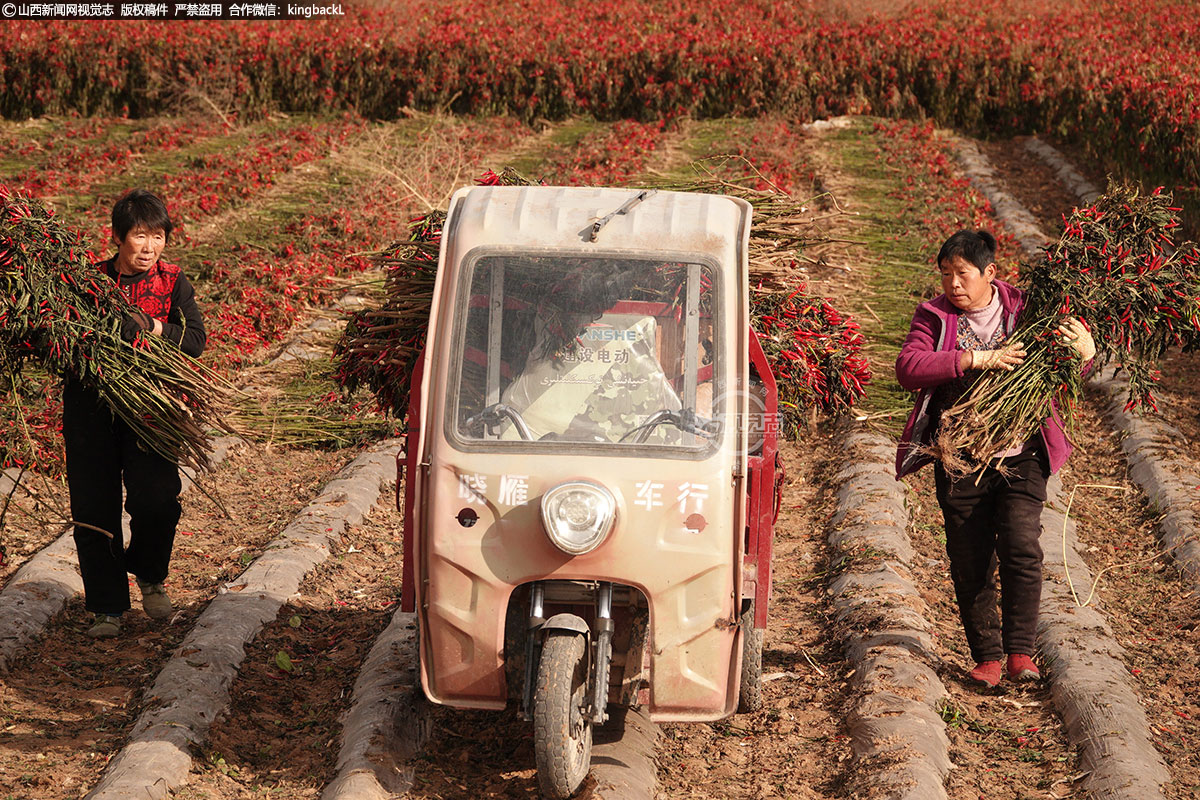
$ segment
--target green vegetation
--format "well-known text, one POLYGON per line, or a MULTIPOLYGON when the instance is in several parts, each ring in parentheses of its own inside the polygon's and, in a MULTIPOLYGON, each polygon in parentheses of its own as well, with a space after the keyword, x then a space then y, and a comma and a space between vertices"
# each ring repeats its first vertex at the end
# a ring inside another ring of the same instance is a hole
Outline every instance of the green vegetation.
POLYGON ((330 390, 333 365, 328 356, 317 358, 298 358, 276 367, 277 375, 267 395, 255 398, 245 397, 236 411, 237 424, 242 433, 255 440, 272 445, 338 448, 374 441, 398 433, 395 420, 386 420, 373 412, 371 402, 364 391, 357 396, 346 396, 330 390))
POLYGON ((853 266, 852 280, 857 280, 858 293, 845 299, 846 310, 860 320, 867 342, 864 348, 873 370, 871 388, 858 407, 861 413, 882 424, 889 433, 899 434, 912 403, 911 394, 897 384, 893 367, 917 304, 932 295, 935 274, 914 238, 906 236, 913 222, 905 216, 905 204, 893 195, 904 176, 883 162, 881 150, 871 131, 872 123, 868 118, 829 135, 824 141, 836 164, 852 183, 856 201, 853 237, 862 243, 866 253, 853 266))
POLYGON ((589 118, 577 118, 555 126, 547 135, 530 142, 530 146, 522 148, 507 159, 505 164, 494 164, 493 168, 497 173, 506 166, 533 180, 550 179, 556 177, 546 173, 551 169, 557 155, 569 152, 588 136, 607 129, 608 125, 589 118))

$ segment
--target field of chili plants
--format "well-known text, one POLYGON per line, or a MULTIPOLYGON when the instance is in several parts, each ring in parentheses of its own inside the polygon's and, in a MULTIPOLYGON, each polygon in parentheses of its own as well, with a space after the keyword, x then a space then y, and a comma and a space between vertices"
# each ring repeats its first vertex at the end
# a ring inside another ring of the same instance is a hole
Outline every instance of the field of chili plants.
MULTIPOLYGON (((909 401, 891 381, 889 369, 915 303, 937 289, 931 260, 941 239, 961 226, 980 225, 998 232, 1005 274, 1019 274, 1016 243, 955 165, 952 138, 928 120, 860 119, 817 135, 785 116, 602 122, 585 117, 530 127, 515 119, 412 115, 391 123, 342 112, 322 115, 54 118, 0 124, 0 181, 49 205, 101 255, 109 252, 106 212, 113 195, 143 184, 166 194, 182 224, 168 254, 194 276, 212 334, 211 363, 264 397, 267 410, 298 407, 347 419, 367 411, 362 396, 347 404, 332 389, 334 362, 325 356, 294 371, 288 386, 264 386, 270 359, 298 325, 332 315, 325 308, 347 289, 380 299, 383 271, 370 252, 411 237, 410 221, 444 207, 451 190, 512 165, 528 179, 570 184, 623 182, 677 185, 699 177, 785 193, 828 222, 833 239, 797 254, 805 286, 760 320, 773 352, 790 353, 794 373, 818 395, 841 378, 820 373, 805 353, 852 344, 856 352, 841 375, 852 385, 871 364, 872 381, 853 413, 895 429, 909 401)), ((844 727, 849 667, 838 628, 830 624, 824 586, 848 566, 822 542, 835 495, 836 442, 827 426, 800 419, 801 446, 784 447, 790 476, 779 520, 777 595, 763 663, 769 674, 763 711, 713 725, 671 725, 661 743, 663 796, 775 797, 850 797, 856 770, 844 727)), ((346 540, 353 544, 310 587, 328 607, 316 610, 301 598, 263 633, 235 681, 231 722, 217 724, 193 761, 190 793, 220 800, 269 791, 280 796, 315 797, 336 768, 331 746, 365 642, 343 649, 334 641, 362 636, 345 603, 372 598, 371 631, 383 624, 375 605, 390 609, 399 539, 375 528, 346 540), (357 562, 368 547, 387 553, 365 571, 357 562), (265 713, 261 697, 280 698, 265 713)), ((982 696, 961 678, 963 655, 926 484, 909 489, 919 575, 941 647, 939 672, 950 693, 942 708, 957 766, 947 785, 954 797, 1015 795, 1065 785, 1082 769, 1045 687, 982 696)), ((53 622, 47 642, 67 637, 82 654, 54 662, 75 677, 36 697, 23 689, 33 668, 21 663, 0 696, 0 748, 7 748, 5 728, 29 742, 0 768, 0 789, 34 796, 61 775, 81 786, 93 784, 126 734, 110 729, 92 746, 102 757, 80 756, 69 738, 89 725, 45 706, 75 708, 80 690, 108 690, 105 665, 118 664, 120 650, 89 654, 70 620, 77 609, 53 622), (31 724, 40 718, 57 719, 65 734, 31 724)), ((429 755, 414 764, 415 797, 528 797, 533 790, 526 728, 512 716, 439 712, 429 755)), ((267 493, 302 501, 315 486, 322 456, 295 452, 281 429, 267 437, 270 459, 310 465, 285 484, 256 491, 239 483, 262 472, 249 455, 236 460, 233 481, 244 513, 257 520, 267 493)), ((197 563, 229 581, 247 561, 241 537, 206 534, 205 521, 184 533, 179 574, 191 576, 197 563)), ((5 425, 28 426, 51 456, 58 446, 53 379, 23 387, 23 408, 5 404, 5 425)), ((1088 457, 1077 469, 1078 480, 1121 482, 1112 441, 1090 421, 1088 457)), ((1086 521, 1141 531, 1152 549, 1151 518, 1131 499, 1111 521, 1103 505, 1082 502, 1086 521)), ((1114 566, 1122 592, 1136 598, 1170 591, 1171 574, 1114 566)), ((1176 604, 1153 631, 1176 652, 1189 653, 1186 604, 1176 604)), ((1182 741, 1163 748, 1180 780, 1172 799, 1187 796, 1186 774, 1200 759, 1182 741)), ((187 587, 185 623, 199 613, 213 580, 206 572, 187 587)), ((1123 633, 1138 619, 1105 584, 1100 588, 1123 633)), ((131 725, 149 678, 139 678, 119 712, 131 725)), ((1171 686, 1192 687, 1196 670, 1173 660, 1171 686)), ((1134 641, 1140 671, 1161 657, 1157 649, 1134 641)), ((1149 704, 1157 730, 1171 728, 1169 708, 1149 704)), ((40 547, 32 538, 10 549, 16 560, 40 547)), ((25 462, 53 472, 53 459, 44 452, 25 462)), ((1190 737, 1191 722, 1174 726, 1190 737)))
POLYGON ((394 118, 404 107, 512 115, 527 120, 585 113, 604 118, 714 117, 778 111, 803 120, 846 112, 931 117, 940 122, 985 134, 1050 133, 1076 140, 1110 165, 1156 174, 1191 192, 1200 184, 1200 22, 1185 0, 1151 0, 1147 3, 1009 0, 985 5, 957 0, 924 0, 885 16, 844 13, 851 5, 829 0, 800 7, 755 0, 743 3, 593 3, 582 16, 574 2, 473 4, 461 0, 433 5, 396 0, 349 10, 347 18, 328 22, 250 23, 213 26, 145 23, 8 23, 0 34, 0 115, 19 119, 51 113, 154 115, 187 96, 224 108, 227 120, 272 111, 350 110, 369 118, 394 118))
MULTIPOLYGON (((846 800, 881 764, 857 757, 850 721, 863 670, 851 658, 856 633, 833 619, 832 588, 887 560, 871 547, 833 544, 844 475, 866 463, 812 407, 836 411, 840 425, 896 435, 913 399, 892 380, 892 365, 916 304, 939 291, 931 261, 940 242, 959 227, 988 227, 998 235, 1002 276, 1022 279, 1017 242, 955 161, 955 135, 980 138, 1012 164, 1029 158, 1013 136, 1035 133, 1066 147, 1095 182, 1111 171, 1169 187, 1193 230, 1200 219, 1200 25, 1186 0, 1150 0, 1135 8, 1115 0, 1048 0, 769 3, 663 0, 476 4, 375 0, 334 21, 204 24, 9 22, 0 33, 0 184, 47 207, 99 257, 111 253, 108 213, 114 198, 135 185, 162 193, 179 225, 166 254, 194 279, 210 333, 205 363, 245 390, 236 413, 258 444, 215 474, 240 521, 189 498, 172 578, 182 613, 163 629, 134 613, 135 648, 96 649, 81 633, 78 600, 48 621, 40 642, 0 685, 0 796, 50 796, 57 786, 92 787, 149 706, 155 672, 223 583, 236 593, 239 573, 351 451, 340 447, 396 434, 407 370, 424 334, 359 342, 391 355, 347 373, 340 324, 430 290, 441 213, 455 187, 507 179, 558 184, 722 185, 800 207, 824 229, 785 261, 781 282, 755 281, 757 329, 785 384, 787 481, 781 494, 772 618, 765 638, 763 709, 714 724, 667 726, 659 747, 659 796, 846 800), (395 292, 414 260, 421 262, 420 291, 395 292), (108 700, 99 725, 89 715, 96 697, 108 700), (840 114, 853 115, 818 127, 802 124, 840 114)), ((259 794, 315 799, 337 770, 335 741, 371 635, 394 609, 401 537, 390 513, 346 533, 333 558, 259 635, 234 681, 231 711, 195 738, 187 796, 223 800, 259 794)), ((1159 512, 1129 479, 1120 443, 1093 397, 1079 400, 1078 450, 1062 474, 1065 485, 1085 487, 1072 513, 1092 589, 1172 778, 1155 797, 1182 800, 1198 791, 1196 589, 1168 566, 1155 538, 1159 512)), ((955 608, 929 470, 899 485, 913 557, 896 572, 913 577, 942 694, 936 703, 956 769, 942 777, 949 798, 1075 796, 1093 769, 1057 703, 1056 664, 1045 663, 1046 683, 982 692, 965 677, 969 663, 955 608)), ((413 797, 534 797, 530 736, 515 714, 465 714, 436 710, 429 747, 410 764, 413 797)), ((31 368, 0 389, 6 475, 62 472, 58 376, 31 368)), ((13 489, 0 520, 0 572, 7 580, 64 529, 68 513, 47 511, 13 489)), ((1040 222, 1052 240, 1074 201, 1043 167, 1022 171, 1024 199, 1041 198, 1040 222)), ((1200 435, 1193 384, 1166 376, 1172 422, 1193 464, 1200 435)), ((1193 370, 1195 356, 1174 350, 1171 363, 1193 370)))

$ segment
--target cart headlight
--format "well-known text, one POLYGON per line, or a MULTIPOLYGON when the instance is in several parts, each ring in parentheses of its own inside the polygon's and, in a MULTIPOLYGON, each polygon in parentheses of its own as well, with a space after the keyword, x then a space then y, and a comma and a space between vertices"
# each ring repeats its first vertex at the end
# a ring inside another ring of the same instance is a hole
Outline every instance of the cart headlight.
POLYGON ((544 494, 541 503, 541 512, 543 525, 551 542, 562 551, 572 555, 580 555, 591 551, 602 543, 612 528, 616 511, 616 502, 612 493, 604 487, 587 481, 572 481, 555 486, 544 494))

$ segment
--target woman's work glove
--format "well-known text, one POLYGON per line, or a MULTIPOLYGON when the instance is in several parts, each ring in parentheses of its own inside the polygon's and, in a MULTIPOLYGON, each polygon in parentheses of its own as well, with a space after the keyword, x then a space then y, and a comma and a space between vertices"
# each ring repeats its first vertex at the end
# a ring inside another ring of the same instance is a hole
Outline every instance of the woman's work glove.
POLYGON ((1010 371, 1024 359, 1026 352, 1021 344, 1015 340, 1001 348, 993 350, 986 350, 968 351, 970 355, 970 362, 969 369, 979 370, 1000 369, 1010 371))
POLYGON ((1063 345, 1076 351, 1080 356, 1083 362, 1093 359, 1096 354, 1096 349, 1094 339, 1083 322, 1075 317, 1068 317, 1059 325, 1057 332, 1063 345))
POLYGON ((136 337, 138 333, 146 331, 152 331, 154 326, 154 320, 147 314, 139 310, 135 310, 124 316, 122 321, 120 333, 122 339, 127 342, 132 342, 136 337))

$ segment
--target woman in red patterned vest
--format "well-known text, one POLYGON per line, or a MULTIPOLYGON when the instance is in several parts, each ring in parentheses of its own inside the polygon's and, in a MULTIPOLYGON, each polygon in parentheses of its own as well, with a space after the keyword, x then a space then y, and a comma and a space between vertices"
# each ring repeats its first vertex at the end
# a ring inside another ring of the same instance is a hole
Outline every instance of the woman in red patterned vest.
MULTIPOLYGON (((94 637, 115 637, 120 631, 122 614, 131 607, 128 574, 136 576, 145 612, 155 620, 169 617, 173 606, 163 587, 181 509, 178 497, 182 487, 177 463, 144 448, 127 424, 115 417, 96 392, 69 378, 64 387, 64 434, 67 474, 73 520, 79 523, 74 530, 88 611, 96 616, 87 634, 94 637), (124 545, 121 527, 122 482, 125 490, 125 510, 129 512, 130 545, 124 545)), ((119 198, 112 211, 112 238, 118 253, 96 266, 117 283, 136 309, 123 321, 122 336, 131 341, 140 334, 161 336, 175 343, 187 354, 198 358, 206 344, 205 326, 190 283, 177 266, 160 259, 173 227, 163 200, 139 188, 119 198)))

